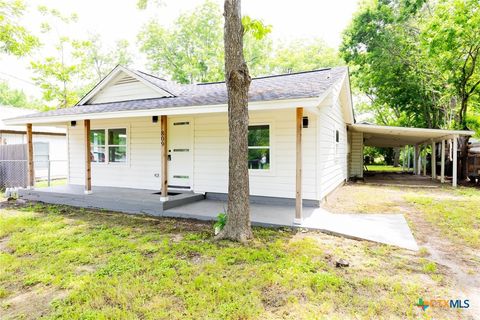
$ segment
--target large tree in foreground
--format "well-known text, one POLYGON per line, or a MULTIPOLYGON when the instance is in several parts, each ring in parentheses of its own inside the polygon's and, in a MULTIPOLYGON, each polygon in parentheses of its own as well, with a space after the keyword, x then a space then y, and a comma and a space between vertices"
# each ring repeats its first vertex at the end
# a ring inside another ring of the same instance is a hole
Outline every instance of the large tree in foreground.
POLYGON ((244 30, 241 17, 241 0, 225 0, 224 9, 225 24, 224 31, 225 63, 225 77, 228 95, 229 150, 229 176, 227 221, 222 231, 218 234, 217 239, 229 239, 244 242, 253 237, 250 222, 249 189, 249 177, 247 164, 248 144, 248 93, 251 80, 243 52, 243 38, 244 30))

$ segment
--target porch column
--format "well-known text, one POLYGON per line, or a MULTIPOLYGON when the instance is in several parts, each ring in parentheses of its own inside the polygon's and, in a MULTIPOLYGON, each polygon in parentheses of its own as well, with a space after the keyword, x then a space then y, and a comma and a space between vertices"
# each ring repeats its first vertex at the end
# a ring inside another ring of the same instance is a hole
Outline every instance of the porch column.
POLYGON ((423 176, 424 176, 428 175, 426 173, 426 168, 427 160, 426 160, 427 158, 426 153, 422 158, 422 162, 423 176))
POLYGON ((410 172, 411 161, 410 158, 411 150, 410 146, 407 146, 407 172, 410 172))
POLYGON ((436 144, 437 143, 433 142, 432 143, 431 149, 432 147, 431 154, 431 170, 432 180, 435 180, 436 178, 436 144))
POLYGON ((441 183, 445 183, 445 140, 442 140, 441 143, 441 183))
POLYGON ((453 154, 452 179, 452 187, 457 187, 457 164, 458 142, 457 140, 458 136, 454 136, 453 141, 453 154))
POLYGON ((33 144, 32 125, 30 123, 26 125, 27 147, 27 187, 29 188, 33 188, 35 183, 34 164, 33 144))
POLYGON ((84 119, 84 140, 85 162, 85 188, 84 193, 86 194, 90 194, 92 193, 91 182, 91 151, 90 130, 90 120, 86 119, 85 121, 84 119))
POLYGON ((417 170, 418 166, 418 161, 419 149, 418 145, 415 145, 414 149, 413 160, 413 174, 416 175, 418 174, 417 170))
POLYGON ((296 198, 295 215, 294 224, 301 224, 302 220, 302 130, 303 108, 299 106, 296 110, 296 193, 295 191, 296 198))
POLYGON ((161 118, 161 177, 162 181, 161 188, 161 196, 160 201, 168 201, 168 155, 167 132, 167 116, 163 115, 161 118))
POLYGON ((422 161, 421 150, 421 146, 418 146, 417 153, 416 152, 417 157, 416 161, 417 163, 417 171, 416 173, 417 175, 421 175, 422 171, 422 161))

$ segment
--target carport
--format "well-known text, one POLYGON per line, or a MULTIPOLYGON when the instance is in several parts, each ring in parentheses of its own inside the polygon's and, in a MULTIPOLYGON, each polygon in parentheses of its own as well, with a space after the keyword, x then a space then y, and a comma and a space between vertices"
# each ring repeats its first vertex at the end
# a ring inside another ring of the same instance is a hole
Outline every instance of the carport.
POLYGON ((410 156, 410 152, 413 152, 413 173, 416 175, 426 175, 426 158, 427 152, 431 154, 432 163, 431 178, 438 179, 436 169, 437 149, 440 153, 441 168, 439 176, 441 183, 445 183, 445 165, 446 155, 452 162, 452 186, 457 187, 458 145, 458 138, 461 136, 472 136, 474 131, 413 128, 375 125, 367 124, 353 124, 348 126, 350 142, 350 155, 349 159, 350 167, 350 177, 363 177, 363 146, 382 147, 405 148, 404 155, 408 155, 408 160, 404 162, 404 169, 407 162, 407 170, 411 167, 409 162, 410 156), (445 152, 448 146, 448 153, 445 152))

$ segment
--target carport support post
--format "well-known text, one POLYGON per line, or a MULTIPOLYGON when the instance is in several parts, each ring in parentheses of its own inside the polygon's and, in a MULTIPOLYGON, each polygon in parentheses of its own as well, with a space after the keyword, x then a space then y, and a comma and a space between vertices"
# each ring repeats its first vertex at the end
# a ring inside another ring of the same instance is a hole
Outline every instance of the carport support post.
POLYGON ((431 170, 432 180, 435 180, 436 178, 436 144, 437 143, 433 142, 432 143, 431 149, 432 147, 431 154, 431 170))
POLYGON ((416 144, 415 147, 413 149, 413 174, 417 174, 417 161, 418 151, 418 147, 416 144))
POLYGON ((302 224, 302 132, 303 112, 303 108, 299 106, 296 110, 296 190, 295 194, 296 198, 295 215, 294 224, 302 224))
POLYGON ((445 140, 442 140, 441 143, 441 183, 445 183, 445 140))
POLYGON ((426 174, 426 170, 427 158, 425 153, 425 156, 422 157, 422 164, 423 172, 423 176, 424 176, 428 175, 426 174))
POLYGON ((411 150, 410 146, 407 146, 407 172, 410 172, 410 168, 411 164, 410 155, 411 150))
POLYGON ((84 132, 85 164, 85 188, 84 193, 86 194, 90 194, 92 193, 91 182, 91 151, 90 130, 90 120, 86 119, 85 121, 84 119, 84 132))
POLYGON ((452 177, 452 187, 457 187, 457 164, 458 142, 458 136, 454 136, 453 139, 453 158, 452 177))
POLYGON ((161 118, 161 175, 162 182, 161 189, 161 196, 160 201, 168 201, 168 155, 167 132, 167 116, 163 115, 161 118))
POLYGON ((29 189, 34 187, 34 180, 35 176, 34 171, 34 164, 33 145, 32 124, 31 125, 30 123, 26 125, 27 147, 27 168, 28 172, 27 177, 27 186, 29 189))
POLYGON ((417 170, 418 166, 419 148, 418 144, 417 146, 416 144, 414 148, 413 165, 413 174, 416 175, 418 174, 417 170))

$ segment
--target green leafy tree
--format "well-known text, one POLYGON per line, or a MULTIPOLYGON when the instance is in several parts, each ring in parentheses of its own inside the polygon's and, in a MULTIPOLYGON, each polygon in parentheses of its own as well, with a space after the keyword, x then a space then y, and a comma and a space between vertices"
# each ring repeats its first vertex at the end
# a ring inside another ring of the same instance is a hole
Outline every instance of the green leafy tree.
POLYGON ((442 0, 436 5, 432 16, 426 21, 421 30, 422 45, 429 58, 436 67, 444 82, 443 97, 454 105, 456 111, 455 124, 458 129, 467 129, 467 115, 470 108, 479 109, 478 101, 471 99, 480 94, 480 0, 442 0))
POLYGON ((23 90, 16 89, 12 89, 6 81, 0 81, 0 105, 13 106, 13 107, 26 108, 37 109, 41 108, 40 102, 34 99, 29 97, 25 94, 23 90))
POLYGON ((320 39, 299 39, 293 41, 284 43, 280 45, 275 49, 274 53, 269 62, 269 68, 271 73, 283 73, 305 71, 335 66, 344 65, 345 63, 340 57, 338 53, 335 49, 328 47, 324 41, 320 39))
POLYGON ((17 56, 24 56, 29 53, 35 48, 39 46, 39 42, 38 38, 31 34, 32 33, 23 26, 19 24, 19 20, 25 12, 26 8, 24 1, 20 0, 0 0, 0 52, 17 56))
POLYGON ((95 34, 84 40, 72 38, 63 34, 63 30, 69 25, 78 22, 77 14, 65 15, 57 10, 42 6, 38 9, 49 21, 42 23, 42 33, 57 37, 56 43, 50 55, 31 62, 31 68, 34 73, 33 81, 42 89, 42 98, 54 107, 62 108, 72 106, 97 83, 106 76, 116 64, 129 65, 132 61, 132 56, 129 49, 129 43, 124 40, 118 41, 113 49, 103 47, 101 36, 95 34))
POLYGON ((448 112, 450 104, 441 99, 440 93, 442 84, 438 80, 440 75, 421 49, 419 37, 419 23, 423 18, 426 10, 423 5, 423 0, 412 1, 404 0, 374 0, 366 3, 361 7, 344 33, 344 38, 340 50, 343 57, 351 66, 353 82, 358 90, 368 96, 371 101, 372 110, 391 109, 393 115, 397 116, 396 122, 401 125, 437 128, 445 125, 448 119, 448 112))
POLYGON ((54 34, 57 38, 52 55, 41 58, 30 63, 34 75, 32 79, 42 89, 42 96, 45 101, 52 103, 54 107, 64 108, 72 105, 79 100, 79 83, 81 83, 83 70, 81 63, 75 61, 73 51, 78 49, 78 43, 67 36, 63 34, 63 30, 67 25, 78 21, 77 14, 65 15, 55 9, 51 9, 45 6, 41 6, 37 9, 48 21, 43 22, 41 26, 41 30, 43 34, 54 34))
MULTIPOLYGON (((169 29, 162 26, 157 21, 151 21, 144 26, 138 36, 141 52, 146 54, 150 70, 155 72, 170 75, 172 79, 181 83, 188 83, 214 81, 224 81, 224 56, 222 14, 219 6, 213 2, 207 1, 191 12, 180 15, 175 22, 173 27, 169 29)), ((250 67, 252 73, 262 73, 265 69, 265 59, 270 49, 270 41, 266 36, 270 31, 270 27, 257 20, 243 17, 243 23, 249 26, 245 29, 244 46, 245 58, 250 67)))
POLYGON ((117 41, 114 48, 110 49, 104 47, 102 39, 98 33, 90 36, 87 40, 81 41, 75 41, 73 44, 74 49, 73 54, 75 57, 86 71, 85 77, 94 85, 103 79, 116 65, 120 65, 128 67, 133 62, 133 56, 130 50, 130 46, 128 40, 121 40, 117 41))

